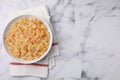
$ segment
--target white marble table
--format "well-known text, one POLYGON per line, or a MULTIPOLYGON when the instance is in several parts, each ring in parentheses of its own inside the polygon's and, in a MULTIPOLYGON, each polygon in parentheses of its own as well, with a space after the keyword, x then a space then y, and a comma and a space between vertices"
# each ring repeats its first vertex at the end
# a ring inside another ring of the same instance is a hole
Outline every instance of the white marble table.
MULTIPOLYGON (((54 25, 55 31, 56 32, 59 44, 59 48, 62 56, 56 57, 56 65, 53 70, 50 71, 49 78, 52 80, 120 80, 120 0, 0 0, 0 41, 2 41, 2 36, 3 28, 5 24, 8 17, 7 15, 15 12, 21 10, 42 5, 46 5, 49 7, 53 25, 54 25)), ((0 80, 40 80, 40 78, 32 77, 11 77, 9 74, 9 63, 8 61, 9 57, 6 53, 5 55, 1 47, 0 48, 0 80)))

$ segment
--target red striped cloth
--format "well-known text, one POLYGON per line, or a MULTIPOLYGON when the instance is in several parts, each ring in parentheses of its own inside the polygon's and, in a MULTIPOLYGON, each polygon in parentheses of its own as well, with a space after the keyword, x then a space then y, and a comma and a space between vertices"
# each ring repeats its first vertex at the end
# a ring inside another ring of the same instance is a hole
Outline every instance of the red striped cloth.
POLYGON ((11 65, 30 65, 37 66, 41 66, 48 67, 48 64, 41 64, 35 63, 29 64, 25 64, 14 62, 10 62, 11 65))

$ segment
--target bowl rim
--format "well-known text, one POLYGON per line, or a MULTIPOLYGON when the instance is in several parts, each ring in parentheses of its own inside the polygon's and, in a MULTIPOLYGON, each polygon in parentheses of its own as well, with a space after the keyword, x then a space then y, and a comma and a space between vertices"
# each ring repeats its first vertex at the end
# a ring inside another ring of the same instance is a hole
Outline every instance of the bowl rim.
POLYGON ((43 59, 49 52, 52 46, 53 38, 52 31, 49 24, 41 17, 39 17, 32 15, 24 14, 26 15, 20 15, 13 18, 9 21, 5 27, 3 34, 3 44, 6 51, 9 55, 10 56, 12 56, 10 57, 20 63, 27 64, 29 64, 37 62, 43 59), (32 17, 42 21, 44 23, 48 30, 50 34, 50 42, 49 46, 47 50, 40 58, 33 60, 27 61, 29 60, 23 60, 14 56, 10 53, 7 45, 4 39, 5 39, 6 33, 7 35, 7 30, 9 30, 11 24, 17 20, 19 20, 19 19, 24 17, 32 17))

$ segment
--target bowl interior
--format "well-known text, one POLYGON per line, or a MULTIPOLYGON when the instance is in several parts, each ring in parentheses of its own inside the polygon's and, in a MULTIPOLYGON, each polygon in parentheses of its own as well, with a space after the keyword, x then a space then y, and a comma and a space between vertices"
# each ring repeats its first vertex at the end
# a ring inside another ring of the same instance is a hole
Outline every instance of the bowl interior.
POLYGON ((49 52, 52 45, 52 37, 53 39, 52 34, 50 27, 46 21, 40 17, 39 18, 35 16, 29 15, 20 15, 22 16, 18 16, 11 20, 7 25, 4 31, 3 36, 3 42, 5 49, 10 56, 18 62, 27 64, 36 62, 44 58, 48 53, 49 52), (9 50, 7 45, 4 39, 9 29, 11 24, 17 20, 23 17, 33 17, 37 19, 42 21, 44 23, 48 30, 50 34, 50 42, 49 46, 47 50, 40 58, 33 60, 27 61, 29 60, 23 60, 12 55, 9 50))

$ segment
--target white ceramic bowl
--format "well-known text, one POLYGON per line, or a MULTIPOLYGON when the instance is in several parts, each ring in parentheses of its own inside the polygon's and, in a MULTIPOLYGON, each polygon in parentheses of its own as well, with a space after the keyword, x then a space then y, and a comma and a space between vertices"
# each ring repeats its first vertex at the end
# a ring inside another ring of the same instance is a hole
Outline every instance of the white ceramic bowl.
POLYGON ((52 33, 50 27, 46 21, 39 17, 38 17, 31 15, 20 15, 22 16, 18 16, 14 18, 11 20, 10 21, 7 25, 4 31, 3 36, 3 41, 4 47, 7 52, 12 58, 18 62, 26 64, 28 64, 36 62, 42 59, 47 55, 51 48, 52 44, 52 38, 53 40, 52 33), (37 18, 37 19, 42 21, 46 26, 50 34, 50 42, 49 46, 47 50, 40 58, 33 60, 27 61, 29 60, 23 60, 12 55, 9 50, 7 45, 6 44, 6 43, 4 39, 8 30, 9 30, 10 25, 17 20, 23 17, 32 17, 37 18))

